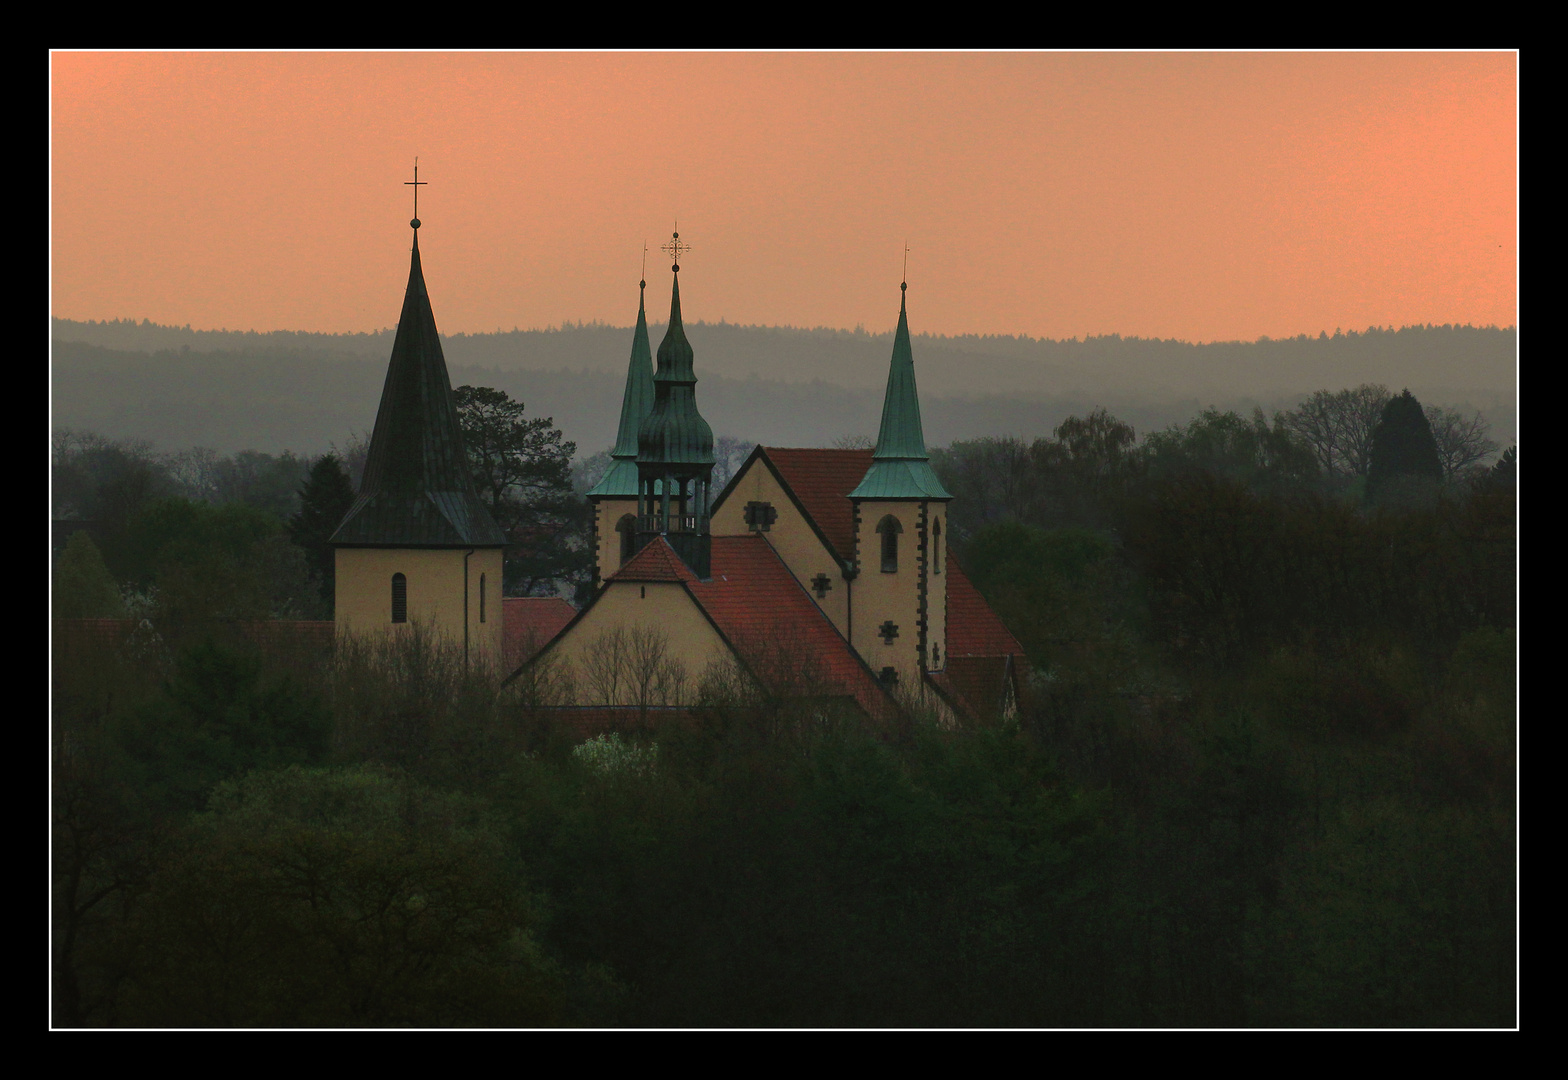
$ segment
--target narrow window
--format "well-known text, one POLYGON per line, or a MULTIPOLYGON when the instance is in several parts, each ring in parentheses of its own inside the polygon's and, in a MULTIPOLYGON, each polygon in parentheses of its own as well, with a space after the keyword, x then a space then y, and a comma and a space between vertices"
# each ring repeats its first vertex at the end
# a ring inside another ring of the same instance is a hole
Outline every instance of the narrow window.
POLYGON ((634 515, 628 514, 619 519, 616 527, 620 537, 620 562, 624 565, 635 553, 635 543, 636 521, 634 515))
POLYGON ((939 575, 942 571, 942 557, 943 551, 941 518, 935 520, 934 529, 933 554, 933 572, 939 575))
POLYGON ((479 588, 479 623, 486 623, 486 576, 483 572, 480 577, 479 588))
POLYGON ((392 615, 391 622, 396 623, 407 623, 407 582, 404 573, 395 573, 392 578, 392 615))
POLYGON ((894 516, 888 515, 883 518, 876 528, 881 537, 881 570, 885 573, 896 573, 898 569, 898 534, 902 532, 902 526, 894 516))

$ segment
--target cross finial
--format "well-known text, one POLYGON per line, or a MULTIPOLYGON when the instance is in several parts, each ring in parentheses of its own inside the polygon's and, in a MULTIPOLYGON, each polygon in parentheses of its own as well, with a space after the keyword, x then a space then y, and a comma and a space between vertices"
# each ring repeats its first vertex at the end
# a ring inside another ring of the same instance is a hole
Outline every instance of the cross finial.
POLYGON ((672 270, 678 273, 680 256, 691 249, 690 245, 681 241, 679 237, 677 221, 676 230, 672 234, 672 240, 661 246, 661 250, 671 255, 672 259, 672 270))
POLYGON ((417 174, 418 168, 416 155, 414 167, 414 180, 409 182, 404 182, 406 186, 415 186, 414 199, 414 216, 410 223, 412 228, 416 230, 420 227, 421 223, 418 217, 417 206, 417 190, 418 186, 428 186, 428 182, 420 182, 417 178, 417 174))

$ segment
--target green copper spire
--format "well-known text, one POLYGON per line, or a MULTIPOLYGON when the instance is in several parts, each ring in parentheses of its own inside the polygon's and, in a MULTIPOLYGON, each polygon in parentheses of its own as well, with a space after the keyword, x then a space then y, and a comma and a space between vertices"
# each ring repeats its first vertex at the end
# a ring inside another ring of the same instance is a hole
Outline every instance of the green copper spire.
MULTIPOLYGON (((872 465, 858 487, 849 494, 851 498, 925 499, 947 499, 951 498, 930 466, 923 436, 905 302, 901 294, 901 303, 879 433, 872 465)), ((907 283, 902 283, 900 292, 907 292, 907 283)))
POLYGON ((638 437, 641 422, 651 411, 655 399, 653 366, 642 292, 647 287, 644 279, 640 284, 639 309, 623 397, 617 441, 612 453, 612 463, 600 481, 586 493, 590 497, 613 497, 636 498, 638 490, 636 462, 639 450, 638 437))
POLYGON ((468 465, 444 356, 422 271, 416 219, 410 275, 358 496, 330 541, 334 544, 369 546, 505 546, 505 537, 477 495, 468 465))
POLYGON ((638 549, 662 536, 701 580, 710 578, 711 539, 709 534, 711 477, 714 463, 712 430, 698 411, 695 399, 694 355, 682 325, 678 279, 680 254, 688 249, 676 233, 662 249, 672 254, 673 284, 669 328, 657 352, 653 407, 639 426, 637 459, 639 511, 636 539, 638 549))
POLYGON ((684 333, 681 316, 677 263, 674 278, 669 326, 657 354, 657 371, 654 376, 655 398, 653 408, 642 421, 638 434, 638 463, 647 464, 713 465, 713 431, 697 410, 695 395, 694 353, 684 333))

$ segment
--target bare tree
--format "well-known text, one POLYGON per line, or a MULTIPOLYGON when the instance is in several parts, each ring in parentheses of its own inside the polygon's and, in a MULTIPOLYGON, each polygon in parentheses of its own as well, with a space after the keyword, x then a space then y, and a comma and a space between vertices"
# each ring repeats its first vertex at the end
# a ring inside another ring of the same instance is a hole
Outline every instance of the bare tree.
POLYGON ((1391 395, 1387 387, 1380 384, 1363 384, 1355 388, 1332 392, 1320 389, 1295 409, 1281 414, 1283 425, 1311 448, 1319 466, 1326 474, 1343 477, 1366 476, 1369 467, 1372 434, 1391 395))
POLYGON ((1488 437, 1489 425, 1478 411, 1467 415, 1461 411, 1440 406, 1427 405, 1424 411, 1430 425, 1446 481, 1453 481, 1465 470, 1498 450, 1500 445, 1488 437))
POLYGON ((617 626, 603 632, 587 645, 581 666, 582 679, 595 700, 607 706, 631 706, 643 709, 658 706, 680 706, 688 703, 690 678, 685 665, 670 653, 668 635, 658 628, 642 624, 617 626))
POLYGON ((847 434, 835 438, 832 443, 832 449, 874 449, 875 441, 870 436, 862 434, 847 434))
POLYGON ((712 487, 715 493, 724 487, 753 450, 756 443, 729 435, 721 435, 716 439, 714 449, 715 464, 712 476, 712 487))

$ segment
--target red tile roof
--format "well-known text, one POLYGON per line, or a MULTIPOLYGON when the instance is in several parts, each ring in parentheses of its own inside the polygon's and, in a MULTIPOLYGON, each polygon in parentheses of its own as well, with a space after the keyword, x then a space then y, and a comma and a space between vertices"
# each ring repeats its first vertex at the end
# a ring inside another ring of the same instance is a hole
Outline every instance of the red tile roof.
POLYGON ((1024 650, 969 579, 949 548, 944 572, 948 573, 947 592, 947 650, 949 657, 1022 655, 1024 650))
POLYGON ((532 657, 537 651, 554 638, 577 613, 573 605, 558 597, 503 598, 503 662, 509 670, 532 657))
POLYGON ((764 453, 841 559, 853 558, 855 549, 853 507, 847 496, 861 481, 872 464, 873 451, 869 449, 797 449, 765 447, 764 453))
POLYGON ((995 720, 1000 718, 1010 680, 1016 680, 1016 667, 1009 663, 1008 656, 963 656, 948 658, 945 673, 948 686, 955 689, 975 716, 984 720, 995 720))
POLYGON ((689 591, 759 678, 801 685, 803 693, 822 692, 853 697, 870 716, 880 719, 892 713, 892 702, 879 683, 761 535, 712 537, 712 580, 688 582, 689 591))
POLYGON ((608 579, 614 581, 647 582, 696 582, 696 576, 663 537, 656 537, 608 579))

